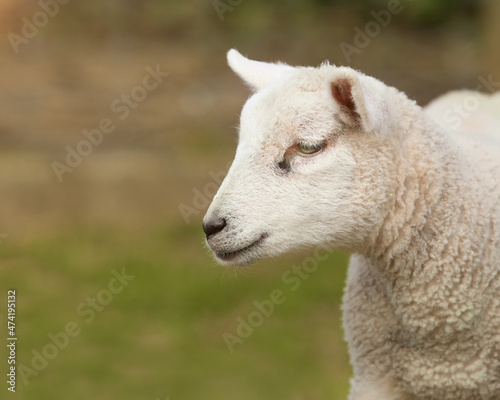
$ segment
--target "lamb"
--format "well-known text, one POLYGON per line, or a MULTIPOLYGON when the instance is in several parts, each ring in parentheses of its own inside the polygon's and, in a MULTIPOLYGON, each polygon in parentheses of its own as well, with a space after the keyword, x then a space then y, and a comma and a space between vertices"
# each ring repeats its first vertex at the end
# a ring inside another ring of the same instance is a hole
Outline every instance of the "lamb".
POLYGON ((241 112, 239 140, 233 164, 208 210, 203 225, 208 245, 222 265, 247 265, 263 257, 270 257, 305 246, 325 246, 352 252, 343 302, 343 323, 354 372, 349 399, 357 400, 491 400, 500 398, 500 97, 461 92, 445 96, 423 109, 401 92, 353 69, 324 64, 317 68, 253 61, 230 49, 228 53, 228 64, 254 91, 241 112), (453 126, 442 117, 453 105, 472 95, 478 98, 477 108, 469 118, 453 126))

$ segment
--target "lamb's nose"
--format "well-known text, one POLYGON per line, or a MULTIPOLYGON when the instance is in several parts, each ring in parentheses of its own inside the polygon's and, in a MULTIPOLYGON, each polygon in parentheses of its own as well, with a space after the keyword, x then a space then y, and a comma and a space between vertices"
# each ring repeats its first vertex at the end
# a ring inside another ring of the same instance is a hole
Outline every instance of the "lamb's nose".
POLYGON ((211 220, 210 220, 205 223, 203 223, 203 229, 206 235, 207 239, 211 236, 214 235, 223 230, 226 225, 226 220, 223 218, 216 218, 211 220))

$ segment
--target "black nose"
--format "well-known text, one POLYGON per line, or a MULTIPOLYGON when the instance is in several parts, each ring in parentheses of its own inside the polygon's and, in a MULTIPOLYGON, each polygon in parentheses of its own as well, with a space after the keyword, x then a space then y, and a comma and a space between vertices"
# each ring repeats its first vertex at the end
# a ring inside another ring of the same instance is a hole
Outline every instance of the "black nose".
POLYGON ((203 224, 203 229, 206 235, 207 239, 211 236, 223 230, 226 225, 226 220, 223 218, 216 218, 204 223, 203 224))

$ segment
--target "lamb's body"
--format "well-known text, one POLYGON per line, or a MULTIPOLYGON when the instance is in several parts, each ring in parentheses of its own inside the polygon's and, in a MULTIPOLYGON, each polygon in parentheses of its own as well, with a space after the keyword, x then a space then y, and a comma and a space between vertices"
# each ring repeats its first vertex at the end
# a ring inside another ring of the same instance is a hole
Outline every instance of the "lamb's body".
MULTIPOLYGON (((395 158, 399 181, 389 205, 387 217, 366 256, 352 255, 344 301, 344 324, 355 373, 352 398, 357 400, 394 399, 470 400, 483 399, 500 399, 500 129, 494 142, 488 132, 456 132, 450 135, 429 128, 415 106, 415 115, 408 114, 409 103, 405 103, 406 116, 413 118, 411 135, 404 142, 400 157, 395 158)), ((435 107, 440 111, 433 116, 440 117, 442 111, 439 101, 426 110, 432 116, 435 107)), ((450 107, 449 98, 445 97, 441 102, 450 107)), ((498 116, 491 124, 500 127, 498 116)))
POLYGON ((258 92, 249 99, 242 112, 239 144, 233 164, 207 213, 204 226, 208 243, 221 263, 248 264, 261 257, 275 255, 306 245, 327 245, 352 251, 344 300, 344 327, 354 369, 350 400, 500 400, 500 95, 489 96, 466 92, 455 92, 435 101, 424 110, 395 89, 351 69, 324 65, 319 68, 301 68, 250 61, 233 51, 229 53, 230 66, 258 92))
MULTIPOLYGON (((388 202, 387 215, 365 256, 352 255, 344 300, 344 324, 356 378, 353 382, 352 400, 398 399, 467 400, 500 399, 500 97, 493 98, 477 94, 481 98, 481 105, 469 119, 445 134, 427 124, 419 108, 400 98, 395 99, 402 107, 406 123, 412 124, 411 133, 402 143, 401 153, 387 163, 397 168, 394 196, 388 202), (483 131, 471 130, 474 119, 481 121, 483 131)), ((461 92, 439 98, 427 108, 426 114, 446 127, 441 118, 444 112, 472 92, 461 92)))

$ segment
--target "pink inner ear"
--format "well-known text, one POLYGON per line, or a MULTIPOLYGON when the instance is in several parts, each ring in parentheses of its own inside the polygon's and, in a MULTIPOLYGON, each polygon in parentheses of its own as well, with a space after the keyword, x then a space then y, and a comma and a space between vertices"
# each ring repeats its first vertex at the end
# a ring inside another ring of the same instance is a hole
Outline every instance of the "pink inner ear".
POLYGON ((334 98, 339 104, 351 114, 357 114, 355 102, 352 95, 352 85, 349 80, 344 78, 331 83, 331 91, 334 98))

